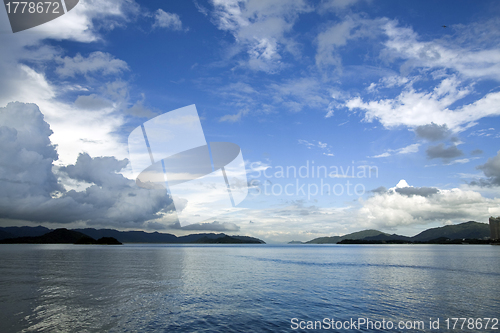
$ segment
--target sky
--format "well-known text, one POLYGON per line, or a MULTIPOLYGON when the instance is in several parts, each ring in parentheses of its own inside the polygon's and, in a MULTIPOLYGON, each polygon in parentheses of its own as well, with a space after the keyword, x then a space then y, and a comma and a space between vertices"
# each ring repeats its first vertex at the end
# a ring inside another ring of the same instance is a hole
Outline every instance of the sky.
POLYGON ((21 32, 12 33, 5 9, 0 11, 0 226, 20 225, 75 228, 86 227, 167 232, 180 235, 196 232, 218 232, 254 236, 269 242, 306 241, 317 237, 340 235, 367 229, 412 236, 428 228, 471 221, 488 223, 488 216, 500 216, 500 4, 496 1, 377 1, 355 0, 233 0, 187 1, 81 0, 73 10, 55 20, 21 32), (207 142, 231 142, 240 146, 246 169, 249 194, 234 213, 219 215, 203 223, 180 227, 172 198, 161 191, 137 187, 129 160, 127 140, 131 131, 154 117, 195 103, 207 142))

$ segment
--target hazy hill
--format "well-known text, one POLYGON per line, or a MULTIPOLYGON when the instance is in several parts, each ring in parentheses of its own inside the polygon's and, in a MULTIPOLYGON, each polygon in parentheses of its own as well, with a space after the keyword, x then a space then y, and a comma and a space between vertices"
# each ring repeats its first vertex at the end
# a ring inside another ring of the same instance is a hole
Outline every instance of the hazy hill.
POLYGON ((357 232, 342 236, 326 237, 320 237, 304 243, 309 244, 335 244, 340 241, 347 240, 378 241, 420 242, 426 242, 438 239, 448 239, 452 240, 457 239, 481 239, 490 237, 490 233, 489 224, 471 221, 463 223, 434 228, 426 230, 412 237, 408 237, 395 234, 390 235, 373 229, 357 232))
POLYGON ((224 236, 216 238, 209 238, 206 236, 200 238, 193 243, 214 244, 259 244, 262 242, 259 240, 248 240, 250 239, 245 240, 239 239, 233 236, 224 235, 224 236))
POLYGON ((471 221, 455 225, 451 225, 429 229, 422 232, 417 235, 412 237, 411 240, 416 241, 428 241, 439 238, 443 237, 451 239, 481 239, 486 237, 490 237, 490 233, 489 224, 471 221))
MULTIPOLYGON (((88 228, 84 229, 74 229, 94 238, 109 237, 117 238, 116 239, 123 243, 182 243, 199 243, 199 240, 203 238, 209 240, 206 242, 210 243, 212 239, 217 239, 226 236, 224 233, 214 234, 216 233, 206 233, 186 235, 178 237, 172 234, 155 232, 149 233, 142 231, 119 231, 111 229, 98 229, 88 228)), ((234 243, 264 243, 263 241, 256 238, 245 236, 230 236, 234 241, 234 243)))
POLYGON ((240 236, 238 235, 234 236, 234 235, 229 237, 237 239, 244 241, 246 243, 254 243, 267 244, 262 240, 254 237, 246 236, 240 236))
POLYGON ((1 240, 9 238, 13 238, 18 237, 13 234, 3 230, 0 230, 0 240, 1 240))
POLYGON ((317 238, 307 242, 304 243, 307 244, 335 244, 345 239, 362 239, 368 237, 372 237, 382 235, 380 234, 386 235, 388 235, 379 231, 378 230, 370 229, 371 230, 367 230, 356 232, 342 236, 324 237, 317 238))
POLYGON ((0 240, 8 238, 23 237, 32 237, 41 236, 53 230, 40 226, 36 227, 6 227, 0 228, 0 240))
POLYGON ((363 240, 367 240, 372 241, 370 240, 377 241, 410 241, 413 239, 410 237, 394 234, 388 234, 382 233, 380 234, 375 236, 367 237, 363 238, 363 240))
POLYGON ((147 233, 143 231, 120 231, 112 229, 102 229, 87 228, 83 229, 74 229, 74 230, 85 234, 91 237, 96 239, 104 237, 112 237, 118 240, 123 243, 176 243, 178 239, 175 235, 166 233, 161 233, 155 232, 151 233, 147 233))

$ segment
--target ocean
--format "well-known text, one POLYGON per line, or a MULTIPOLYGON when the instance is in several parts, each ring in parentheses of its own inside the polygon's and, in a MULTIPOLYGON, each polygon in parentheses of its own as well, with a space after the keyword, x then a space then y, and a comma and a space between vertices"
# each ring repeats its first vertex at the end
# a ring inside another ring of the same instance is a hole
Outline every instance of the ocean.
POLYGON ((126 244, 121 246, 0 244, 0 332, 300 332, 315 331, 348 332, 449 332, 462 331, 500 332, 500 246, 478 245, 172 245, 126 244))

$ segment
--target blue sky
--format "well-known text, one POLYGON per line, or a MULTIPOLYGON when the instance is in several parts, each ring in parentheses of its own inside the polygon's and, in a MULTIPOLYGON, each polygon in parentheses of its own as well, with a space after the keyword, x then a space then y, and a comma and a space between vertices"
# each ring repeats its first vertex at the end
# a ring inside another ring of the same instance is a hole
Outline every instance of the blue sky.
POLYGON ((321 1, 120 1, 81 1, 71 12, 49 23, 13 35, 5 11, 0 10, 0 128, 1 161, 0 220, 1 225, 34 225, 154 230, 178 234, 209 230, 250 235, 270 241, 308 240, 319 236, 338 235, 370 228, 411 236, 427 228, 473 220, 485 223, 490 215, 500 215, 500 158, 499 151, 500 79, 500 5, 495 1, 420 1, 416 2, 339 0, 321 1), (239 213, 219 216, 205 224, 181 230, 177 222, 170 199, 133 187, 127 149, 127 137, 133 129, 154 116, 195 103, 208 141, 233 141, 241 147, 251 189, 239 213), (280 168, 292 170, 308 166, 309 177, 279 175, 280 168), (329 174, 312 177, 313 166, 327 168, 329 174))

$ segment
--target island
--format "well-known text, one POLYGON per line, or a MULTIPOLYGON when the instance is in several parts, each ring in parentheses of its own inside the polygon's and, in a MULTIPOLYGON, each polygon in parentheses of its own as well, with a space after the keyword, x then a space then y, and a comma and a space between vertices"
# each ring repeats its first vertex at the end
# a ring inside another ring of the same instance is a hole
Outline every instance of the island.
POLYGON ((416 235, 411 237, 394 234, 389 234, 373 229, 365 230, 341 236, 321 237, 305 242, 292 241, 287 244, 496 244, 496 240, 490 237, 490 226, 485 223, 481 223, 473 221, 469 221, 463 223, 428 229, 423 231, 416 235))
POLYGON ((69 230, 65 228, 61 228, 53 230, 39 226, 37 227, 6 227, 0 228, 0 244, 66 244, 89 245, 119 245, 123 243, 144 243, 167 244, 265 244, 265 242, 257 238, 247 236, 231 235, 210 233, 192 234, 178 237, 172 234, 155 232, 149 233, 142 231, 120 231, 112 229, 98 229, 90 228, 69 230))

